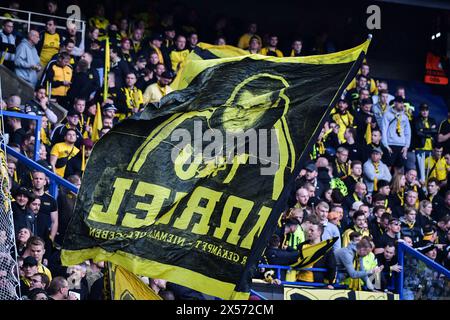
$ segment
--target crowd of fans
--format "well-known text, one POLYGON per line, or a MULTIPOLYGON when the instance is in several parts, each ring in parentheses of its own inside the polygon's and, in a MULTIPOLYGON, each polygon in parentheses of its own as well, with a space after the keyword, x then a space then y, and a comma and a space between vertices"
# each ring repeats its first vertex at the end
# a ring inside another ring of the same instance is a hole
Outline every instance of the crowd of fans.
MULTIPOLYGON (((364 287, 370 290, 396 291, 394 278, 402 269, 397 260, 398 244, 402 242, 424 254, 432 260, 448 269, 450 265, 450 191, 448 182, 450 167, 450 120, 445 120, 439 125, 430 115, 431 107, 426 104, 420 104, 417 117, 413 113, 414 107, 401 86, 390 92, 387 81, 377 81, 370 76, 368 64, 364 63, 355 79, 347 88, 325 123, 307 163, 296 180, 296 190, 290 204, 291 209, 284 213, 277 232, 273 236, 264 258, 265 263, 280 265, 292 265, 299 259, 298 248, 316 244, 320 241, 339 237, 332 250, 333 254, 327 255, 309 267, 327 269, 326 273, 321 272, 301 271, 285 275, 289 280, 322 283, 329 288, 337 284, 345 284, 356 290, 364 287)), ((416 289, 423 285, 417 280, 416 289)), ((441 288, 446 286, 441 278, 441 288)))
MULTIPOLYGON (((393 274, 402 270, 397 261, 397 244, 401 241, 419 250, 432 259, 448 268, 449 263, 450 193, 446 184, 450 165, 450 121, 445 121, 439 126, 429 115, 431 107, 421 104, 417 118, 403 88, 388 90, 388 83, 371 78, 368 64, 363 64, 358 76, 349 86, 329 117, 316 143, 311 160, 299 174, 289 210, 284 213, 277 232, 264 253, 268 263, 290 265, 299 258, 299 250, 337 236, 333 250, 313 265, 329 272, 292 271, 285 276, 292 281, 319 282, 332 289, 337 280, 356 290, 363 284, 369 289, 388 289, 393 274)), ((166 19, 152 29, 142 19, 125 16, 108 20, 103 6, 98 4, 95 16, 89 18, 89 28, 83 41, 76 24, 61 25, 65 30, 56 30, 58 23, 54 18, 46 19, 44 28, 33 28, 27 34, 22 24, 7 19, 2 21, 0 55, 2 64, 35 88, 34 99, 22 102, 18 95, 6 97, 1 109, 40 116, 43 122, 40 134, 39 164, 78 186, 93 144, 118 122, 142 110, 151 103, 155 103, 172 91, 170 83, 201 39, 194 25, 177 26, 173 19, 166 19), (104 82, 105 59, 108 55, 110 64, 105 91, 104 82), (53 107, 56 103, 68 112, 62 120, 53 107), (102 126, 95 126, 96 115, 102 114, 102 126), (109 38, 110 52, 105 52, 109 38)), ((91 261, 68 268, 61 266, 60 247, 75 204, 76 194, 61 187, 56 200, 48 192, 49 179, 44 172, 30 169, 9 155, 7 161, 11 192, 14 196, 13 209, 20 268, 21 294, 31 299, 102 299, 104 264, 91 261)), ((236 45, 249 52, 281 57, 303 55, 302 39, 293 39, 291 49, 283 53, 278 47, 278 36, 268 34, 260 37, 256 23, 251 23, 236 45)), ((28 158, 33 158, 36 122, 8 116, 4 123, 10 146, 28 158)), ((200 293, 156 279, 149 279, 149 285, 164 298, 201 298, 200 293)), ((47 2, 47 13, 56 14, 59 5, 53 0, 47 2)), ((18 4, 13 1, 6 17, 17 18, 18 4)), ((218 34, 215 45, 227 45, 226 36, 218 34)), ((323 53, 327 50, 314 47, 309 52, 323 53)))

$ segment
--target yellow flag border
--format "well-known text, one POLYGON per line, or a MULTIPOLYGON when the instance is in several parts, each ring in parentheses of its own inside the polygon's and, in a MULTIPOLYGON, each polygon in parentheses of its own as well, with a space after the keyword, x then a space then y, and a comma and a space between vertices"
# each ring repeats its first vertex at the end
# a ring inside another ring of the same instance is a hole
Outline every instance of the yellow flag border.
POLYGON ((119 250, 113 253, 111 253, 103 249, 97 247, 88 249, 76 250, 69 250, 63 249, 61 255, 61 259, 64 265, 75 265, 81 262, 95 257, 94 261, 108 261, 123 267, 134 274, 138 274, 152 278, 164 279, 206 294, 228 300, 248 300, 250 293, 239 292, 235 291, 236 285, 205 276, 199 273, 184 268, 145 259, 119 250))
POLYGON ((207 68, 217 65, 230 62, 239 61, 247 58, 255 60, 264 60, 277 63, 290 63, 313 64, 331 64, 348 63, 356 61, 362 51, 367 53, 371 40, 370 36, 365 42, 355 47, 346 50, 328 54, 299 57, 276 57, 257 54, 252 54, 225 58, 204 60, 192 59, 188 59, 185 64, 184 67, 174 81, 175 88, 173 89, 180 90, 186 88, 195 77, 207 68), (186 78, 186 74, 190 74, 189 78, 186 78))

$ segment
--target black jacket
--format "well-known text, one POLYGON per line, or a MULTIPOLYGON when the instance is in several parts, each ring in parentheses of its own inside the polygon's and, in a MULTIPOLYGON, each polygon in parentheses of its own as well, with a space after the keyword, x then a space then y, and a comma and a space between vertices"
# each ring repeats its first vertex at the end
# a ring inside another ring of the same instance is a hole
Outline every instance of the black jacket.
POLYGON ((125 85, 125 79, 130 70, 128 66, 128 63, 123 60, 120 60, 116 65, 112 66, 111 67, 111 72, 113 72, 115 76, 115 87, 120 88, 124 87, 125 85))
MULTIPOLYGON (((444 199, 438 194, 437 194, 431 199, 433 211, 432 209, 431 217, 436 221, 440 221, 438 220, 445 215, 445 208, 446 208, 444 199)), ((426 199, 429 200, 429 196, 427 196, 426 199)))
POLYGON ((87 101, 89 101, 90 94, 100 89, 100 84, 99 75, 97 71, 92 69, 85 72, 78 72, 73 75, 72 84, 67 94, 69 100, 69 104, 72 105, 75 98, 83 98, 87 101))
POLYGON ((416 144, 415 148, 422 148, 425 146, 425 142, 427 138, 431 138, 434 146, 434 144, 438 131, 438 127, 435 120, 432 118, 428 117, 429 129, 425 128, 424 122, 422 117, 419 117, 415 119, 414 118, 413 127, 416 144))
POLYGON ((268 264, 275 265, 282 265, 286 266, 290 265, 294 263, 298 260, 299 256, 299 252, 297 251, 290 251, 284 250, 277 248, 269 248, 269 246, 266 250, 264 255, 268 264))
POLYGON ((359 160, 363 162, 364 163, 361 159, 362 154, 361 153, 361 146, 359 143, 355 142, 354 144, 350 144, 347 142, 343 144, 339 146, 341 146, 345 148, 349 151, 349 155, 348 159, 352 161, 359 160))

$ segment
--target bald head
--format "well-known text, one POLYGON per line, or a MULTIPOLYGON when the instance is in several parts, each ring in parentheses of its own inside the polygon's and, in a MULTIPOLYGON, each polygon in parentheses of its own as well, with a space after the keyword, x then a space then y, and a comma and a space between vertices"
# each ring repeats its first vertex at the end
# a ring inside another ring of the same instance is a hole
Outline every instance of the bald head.
POLYGON ((326 167, 330 164, 329 163, 327 159, 323 157, 319 157, 316 162, 316 165, 319 169, 320 167, 324 168, 322 167, 326 167))
POLYGON ((28 40, 34 45, 35 45, 39 42, 40 38, 39 33, 35 30, 30 30, 28 34, 28 40))

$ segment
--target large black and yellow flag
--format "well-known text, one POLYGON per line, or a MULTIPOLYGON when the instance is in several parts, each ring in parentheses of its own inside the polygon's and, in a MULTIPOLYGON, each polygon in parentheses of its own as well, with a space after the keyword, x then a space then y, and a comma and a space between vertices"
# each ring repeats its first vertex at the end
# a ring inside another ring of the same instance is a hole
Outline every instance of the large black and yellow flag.
POLYGON ((356 48, 328 55, 299 58, 279 58, 256 55, 206 60, 187 61, 184 71, 186 76, 181 89, 164 97, 157 108, 147 108, 139 117, 123 121, 97 143, 88 163, 75 208, 74 216, 68 228, 62 251, 62 262, 71 266, 87 259, 105 260, 121 266, 136 274, 163 279, 224 299, 246 299, 248 295, 252 273, 283 210, 307 148, 314 144, 311 136, 347 84, 355 75, 369 44, 369 40, 356 48))

